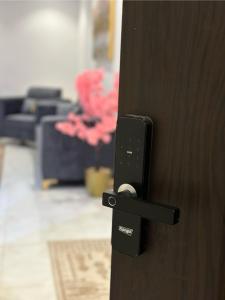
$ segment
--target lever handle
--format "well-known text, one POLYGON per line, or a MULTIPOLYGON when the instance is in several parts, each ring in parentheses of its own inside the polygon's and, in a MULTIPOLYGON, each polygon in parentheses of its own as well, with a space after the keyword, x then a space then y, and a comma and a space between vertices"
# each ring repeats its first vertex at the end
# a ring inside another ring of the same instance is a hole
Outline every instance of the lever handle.
POLYGON ((178 223, 179 219, 179 209, 175 207, 154 203, 144 201, 125 192, 117 193, 111 191, 108 192, 104 192, 103 195, 102 203, 104 206, 112 208, 121 211, 125 212, 156 222, 163 223, 171 225, 178 223))

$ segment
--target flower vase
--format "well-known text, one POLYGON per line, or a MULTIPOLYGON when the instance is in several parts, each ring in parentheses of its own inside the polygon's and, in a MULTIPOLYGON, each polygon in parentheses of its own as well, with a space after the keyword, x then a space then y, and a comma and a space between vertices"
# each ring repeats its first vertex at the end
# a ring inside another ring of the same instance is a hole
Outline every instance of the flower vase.
POLYGON ((91 196, 96 197, 101 197, 102 193, 106 190, 110 188, 112 185, 112 173, 110 169, 101 167, 99 168, 91 167, 85 170, 85 182, 87 190, 91 196))

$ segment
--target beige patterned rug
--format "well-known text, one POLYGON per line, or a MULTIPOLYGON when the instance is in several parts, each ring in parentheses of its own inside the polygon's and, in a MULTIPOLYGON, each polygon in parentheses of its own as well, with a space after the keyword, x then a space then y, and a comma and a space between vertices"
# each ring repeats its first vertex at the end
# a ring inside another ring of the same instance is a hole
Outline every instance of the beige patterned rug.
POLYGON ((57 294, 59 300, 109 300, 109 290, 111 255, 110 250, 111 252, 110 240, 85 240, 81 241, 71 241, 49 242, 49 247, 57 294))
POLYGON ((4 145, 0 144, 0 183, 1 181, 3 167, 4 151, 4 145))

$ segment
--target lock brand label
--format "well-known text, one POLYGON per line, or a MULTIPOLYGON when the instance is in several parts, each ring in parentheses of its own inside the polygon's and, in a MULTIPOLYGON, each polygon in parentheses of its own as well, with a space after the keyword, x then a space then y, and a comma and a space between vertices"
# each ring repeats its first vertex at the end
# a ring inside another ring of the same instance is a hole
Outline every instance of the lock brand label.
POLYGON ((118 230, 123 233, 126 234, 126 235, 131 237, 133 234, 133 232, 134 230, 130 228, 125 227, 120 225, 119 227, 118 225, 118 230))

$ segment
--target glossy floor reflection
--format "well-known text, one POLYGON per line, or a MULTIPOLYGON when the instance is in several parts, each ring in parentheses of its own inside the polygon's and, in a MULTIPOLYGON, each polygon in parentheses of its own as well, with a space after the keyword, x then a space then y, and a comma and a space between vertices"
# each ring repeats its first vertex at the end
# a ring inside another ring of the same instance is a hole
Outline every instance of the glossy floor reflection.
POLYGON ((106 238, 110 238, 111 228, 111 211, 106 208, 102 207, 100 199, 90 198, 83 187, 65 187, 53 188, 47 191, 39 191, 34 189, 34 149, 10 143, 6 145, 5 150, 2 180, 0 190, 0 300, 41 300, 51 300, 56 298, 47 242, 51 240, 57 241, 64 240, 106 238))

